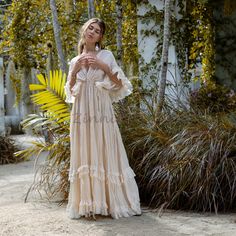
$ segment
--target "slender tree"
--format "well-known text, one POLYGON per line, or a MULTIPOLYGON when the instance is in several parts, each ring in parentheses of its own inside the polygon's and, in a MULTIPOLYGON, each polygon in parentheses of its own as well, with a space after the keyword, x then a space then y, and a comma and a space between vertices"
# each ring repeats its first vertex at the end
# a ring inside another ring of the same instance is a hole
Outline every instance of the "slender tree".
POLYGON ((63 51, 62 44, 60 36, 60 32, 61 32, 59 23, 58 18, 57 10, 56 5, 56 4, 55 0, 50 0, 50 6, 52 14, 53 26, 54 34, 56 45, 57 50, 60 63, 60 67, 62 71, 66 73, 67 69, 67 66, 65 58, 63 51))
POLYGON ((122 1, 120 0, 116 0, 116 18, 117 30, 116 34, 117 48, 117 63, 121 66, 123 66, 122 60, 123 56, 122 43, 122 20, 123 16, 122 11, 122 1))
MULTIPOLYGON (((24 119, 26 118, 28 114, 34 113, 34 109, 33 105, 31 101, 30 95, 31 95, 29 88, 29 84, 32 83, 32 72, 31 68, 27 67, 23 67, 25 68, 22 68, 22 73, 23 71, 21 82, 21 96, 20 107, 21 105, 20 113, 22 119, 24 119)), ((32 133, 31 132, 30 129, 29 129, 25 131, 28 132, 32 133)))
POLYGON ((165 0, 164 11, 165 9, 164 20, 164 26, 163 45, 162 49, 161 66, 160 76, 159 89, 157 105, 156 114, 158 115, 162 110, 164 102, 165 96, 165 92, 167 76, 168 62, 169 40, 170 42, 170 21, 171 11, 171 7, 173 0, 165 0))
POLYGON ((4 89, 3 72, 3 60, 0 56, 0 135, 5 135, 5 114, 4 110, 5 112, 4 105, 4 89))
POLYGON ((95 13, 94 0, 88 0, 88 14, 89 18, 93 18, 95 15, 95 13))

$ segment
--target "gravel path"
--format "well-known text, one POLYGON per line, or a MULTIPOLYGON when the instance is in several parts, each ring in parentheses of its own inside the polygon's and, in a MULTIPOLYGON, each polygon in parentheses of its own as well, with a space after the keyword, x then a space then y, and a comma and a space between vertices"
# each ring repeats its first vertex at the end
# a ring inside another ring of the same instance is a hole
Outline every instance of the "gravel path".
MULTIPOLYGON (((140 216, 136 216, 115 220, 108 217, 97 217, 97 221, 85 219, 73 220, 68 218, 65 212, 66 205, 59 206, 55 203, 51 203, 43 202, 35 197, 30 197, 28 202, 24 204, 24 197, 33 179, 34 171, 33 167, 34 163, 33 158, 32 160, 16 164, 4 165, 0 166, 0 236, 65 236, 69 235, 73 236, 88 235, 103 236, 101 235, 114 236, 132 235, 139 236, 177 236, 181 235, 202 236, 206 235, 227 236, 236 236, 236 213, 215 215, 213 214, 202 214, 183 212, 165 211, 160 218, 157 213, 151 212, 145 212, 140 216)), ((22 135, 13 137, 25 147, 29 145, 28 141, 33 138, 22 135)), ((46 154, 43 154, 40 160, 43 161, 46 154)))

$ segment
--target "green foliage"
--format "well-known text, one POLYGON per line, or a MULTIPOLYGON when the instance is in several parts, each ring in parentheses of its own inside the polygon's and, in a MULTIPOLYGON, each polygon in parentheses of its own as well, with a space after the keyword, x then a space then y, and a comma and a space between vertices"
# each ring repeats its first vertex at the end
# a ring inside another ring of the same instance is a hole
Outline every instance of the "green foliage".
POLYGON ((137 35, 137 7, 135 3, 135 1, 124 1, 122 2, 123 10, 123 21, 122 28, 123 32, 123 37, 122 41, 123 45, 123 54, 124 68, 126 71, 130 70, 131 65, 133 68, 132 72, 131 70, 132 75, 136 75, 138 74, 139 66, 139 61, 137 35))
MULTIPOLYGON (((0 50, 4 53, 10 55, 14 62, 23 67, 32 67, 40 69, 41 72, 45 72, 48 55, 51 53, 55 62, 55 69, 57 69, 58 60, 54 38, 50 7, 48 1, 31 0, 19 1, 14 0, 4 17, 4 28, 2 31, 2 41, 0 45, 0 50)), ((58 16, 61 28, 61 37, 65 54, 68 60, 77 55, 77 46, 79 35, 79 31, 84 22, 88 20, 87 9, 87 1, 57 1, 58 16)), ((132 63, 133 68, 132 73, 137 75, 138 71, 137 37, 136 4, 131 1, 122 1, 123 13, 123 47, 124 55, 123 59, 125 67, 125 70, 129 70, 132 63)), ((116 49, 116 24, 115 20, 116 18, 115 1, 95 1, 96 15, 104 20, 107 26, 107 32, 105 36, 105 46, 110 49, 115 53, 116 49)))
POLYGON ((209 84, 203 85, 198 90, 194 91, 190 94, 190 101, 191 107, 197 111, 198 110, 206 110, 211 113, 228 112, 235 110, 236 110, 236 95, 234 91, 226 87, 221 85, 213 84, 207 83, 209 84))
POLYGON ((156 6, 149 3, 146 3, 142 2, 142 4, 144 4, 146 10, 147 10, 145 14, 143 15, 138 15, 138 18, 143 25, 154 25, 150 28, 147 27, 147 28, 140 31, 141 37, 140 36, 140 41, 147 40, 145 39, 151 37, 156 39, 156 44, 153 49, 151 53, 152 53, 152 56, 150 62, 146 62, 143 57, 142 54, 144 53, 144 49, 141 49, 140 56, 139 54, 140 59, 140 63, 139 65, 140 73, 141 71, 140 77, 146 77, 146 75, 150 75, 151 80, 156 80, 159 68, 159 64, 161 57, 162 48, 163 36, 163 30, 164 11, 162 10, 157 9, 156 6))
MULTIPOLYGON (((179 16, 176 16, 176 13, 172 11, 171 22, 171 35, 170 39, 172 44, 175 46, 178 57, 178 65, 183 79, 187 84, 191 79, 193 70, 201 60, 202 66, 202 75, 201 79, 206 82, 212 80, 215 70, 215 64, 214 57, 215 53, 214 46, 214 37, 213 10, 211 4, 204 0, 194 1, 196 0, 187 1, 187 8, 184 1, 178 1, 178 12, 179 16), (186 58, 186 52, 187 54, 187 61, 186 58)), ((145 15, 139 16, 142 24, 150 25, 151 22, 153 25, 152 29, 141 30, 141 40, 145 39, 145 37, 154 37, 156 40, 156 44, 152 52, 152 57, 149 63, 145 62, 141 54, 140 66, 141 76, 149 74, 152 78, 157 80, 163 40, 163 23, 164 17, 163 10, 159 10, 152 4, 145 2, 141 2, 145 7, 146 11, 145 15)))
MULTIPOLYGON (((0 46, 0 50, 4 53, 10 55, 14 62, 23 67, 32 67, 41 69, 45 69, 46 65, 46 60, 51 49, 54 58, 57 60, 57 53, 55 50, 55 46, 50 8, 49 7, 49 1, 44 0, 42 1, 36 0, 30 1, 32 0, 18 1, 14 0, 8 10, 4 17, 4 24, 5 26, 2 32, 2 41, 0 46), (52 49, 47 46, 51 43, 52 49)), ((84 2, 78 2, 72 11, 69 7, 65 7, 67 1, 61 1, 58 4, 58 12, 59 18, 62 28, 62 39, 65 53, 70 55, 75 53, 78 31, 78 26, 80 18, 85 9, 84 2), (68 12, 64 10, 68 8, 68 12)))
POLYGON ((27 0, 25 1, 13 1, 12 4, 5 15, 5 28, 3 32, 2 31, 3 39, 1 46, 1 50, 9 55, 10 54, 14 62, 21 66, 30 67, 36 67, 36 63, 40 64, 43 62, 36 59, 40 58, 45 58, 46 53, 46 49, 43 47, 42 40, 47 34, 43 34, 48 28, 49 25, 45 19, 45 15, 47 15, 47 6, 46 8, 47 1, 36 1, 38 0, 31 1, 27 0))
POLYGON ((187 40, 190 51, 189 55, 190 65, 190 69, 195 68, 198 61, 201 61, 202 67, 201 81, 207 82, 212 80, 215 72, 215 50, 214 35, 215 37, 213 18, 213 9, 211 5, 208 1, 198 1, 200 2, 191 1, 188 6, 189 10, 187 16, 189 20, 187 23, 188 30, 190 31, 189 37, 187 40))
MULTIPOLYGON (((155 5, 148 3, 141 2, 147 11, 144 15, 140 15, 138 16, 142 24, 147 25, 153 25, 150 29, 148 28, 140 31, 141 37, 140 41, 145 40, 145 38, 155 38, 156 44, 153 49, 152 54, 151 60, 147 63, 142 56, 142 50, 140 57, 140 65, 141 77, 149 75, 151 80, 158 80, 158 76, 162 51, 164 22, 164 9, 158 9, 155 5)), ((184 10, 185 6, 181 0, 178 4, 179 9, 178 14, 182 15, 178 18, 173 10, 172 6, 172 10, 170 22, 170 40, 171 44, 175 46, 178 57, 178 64, 183 81, 189 82, 191 75, 190 69, 186 67, 186 50, 189 46, 189 36, 191 33, 188 28, 189 20, 184 10)))
MULTIPOLYGON (((133 76, 138 74, 138 61, 137 38, 137 23, 136 4, 132 1, 122 1, 122 12, 123 16, 122 21, 122 36, 123 54, 123 58, 124 70, 126 71, 130 70, 131 64, 133 67, 132 72, 133 76)), ((103 1, 94 1, 96 10, 96 16, 104 20, 106 24, 106 31, 104 41, 105 47, 111 50, 116 54, 117 49, 116 44, 116 36, 115 38, 117 28, 116 19, 116 9, 115 7, 116 1, 101 0, 103 1)))

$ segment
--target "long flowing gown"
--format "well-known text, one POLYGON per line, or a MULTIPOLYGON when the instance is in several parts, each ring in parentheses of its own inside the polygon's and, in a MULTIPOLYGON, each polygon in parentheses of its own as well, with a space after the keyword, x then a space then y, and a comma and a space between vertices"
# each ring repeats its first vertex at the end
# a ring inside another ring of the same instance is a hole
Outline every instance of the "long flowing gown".
POLYGON ((110 80, 106 74, 100 69, 84 68, 77 73, 76 78, 76 83, 72 89, 72 95, 69 89, 69 82, 71 78, 71 72, 73 65, 80 55, 72 59, 65 87, 66 95, 66 102, 73 103, 71 114, 70 133, 71 147, 71 151, 69 175, 70 186, 67 209, 66 210, 70 218, 79 218, 82 216, 87 216, 99 214, 104 215, 110 215, 114 218, 127 217, 134 215, 141 214, 139 195, 138 188, 134 177, 135 175, 129 164, 127 156, 116 120, 113 108, 112 103, 118 101, 128 95, 132 92, 132 85, 118 65, 111 51, 107 50, 101 50, 96 56, 108 65, 113 73, 118 73, 117 76, 122 82, 122 86, 119 86, 110 80))

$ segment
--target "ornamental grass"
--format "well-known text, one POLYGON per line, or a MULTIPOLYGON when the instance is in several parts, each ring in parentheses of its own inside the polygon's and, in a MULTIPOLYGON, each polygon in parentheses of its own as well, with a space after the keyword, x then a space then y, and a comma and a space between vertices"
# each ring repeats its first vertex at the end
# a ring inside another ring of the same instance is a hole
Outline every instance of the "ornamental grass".
POLYGON ((236 206, 236 115, 233 111, 229 112, 210 113, 206 110, 192 109, 178 100, 167 100, 163 112, 156 117, 155 114, 154 105, 156 94, 153 92, 145 95, 140 94, 139 99, 139 103, 135 103, 131 98, 127 104, 122 106, 123 112, 119 114, 118 119, 121 130, 132 168, 134 169, 139 186, 141 201, 153 207, 177 209, 184 209, 200 211, 212 211, 216 212, 233 210, 236 206))
MULTIPOLYGON (((134 90, 133 94, 118 104, 114 104, 118 122, 131 166, 135 171, 140 193, 141 201, 153 207, 194 210, 199 211, 227 211, 236 209, 236 112, 232 109, 219 109, 223 106, 215 106, 214 113, 209 106, 198 106, 191 97, 178 90, 178 86, 169 86, 168 90, 171 95, 166 96, 163 112, 157 115, 155 111, 157 94, 157 85, 143 89, 140 81, 133 80, 134 90), (188 101, 185 97, 189 97, 193 100, 188 101)), ((46 91, 52 98, 52 103, 49 98, 41 103, 41 94, 34 95, 38 100, 33 101, 44 111, 45 103, 47 112, 42 115, 33 114, 23 122, 25 127, 30 126, 35 129, 42 128, 53 134, 52 141, 43 143, 35 143, 34 148, 18 152, 18 154, 28 157, 34 154, 38 156, 43 150, 48 152, 46 160, 38 169, 35 175, 35 180, 28 192, 33 191, 43 191, 49 200, 57 196, 61 197, 62 202, 67 200, 69 187, 68 174, 70 150, 69 145, 69 107, 64 106, 64 93, 55 93, 55 88, 35 86, 35 89, 43 89, 42 99, 46 91), (54 104, 55 100, 63 108, 59 118, 55 113, 54 104)), ((57 86, 61 92, 64 83, 57 86)), ((43 79, 39 77, 40 81, 44 83, 43 79)), ((198 96, 197 101, 202 100, 198 96)), ((210 104, 216 100, 211 100, 210 104)))

